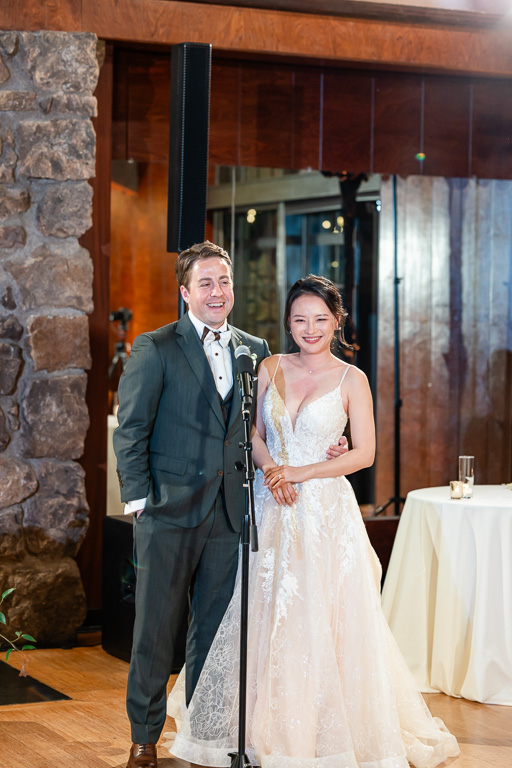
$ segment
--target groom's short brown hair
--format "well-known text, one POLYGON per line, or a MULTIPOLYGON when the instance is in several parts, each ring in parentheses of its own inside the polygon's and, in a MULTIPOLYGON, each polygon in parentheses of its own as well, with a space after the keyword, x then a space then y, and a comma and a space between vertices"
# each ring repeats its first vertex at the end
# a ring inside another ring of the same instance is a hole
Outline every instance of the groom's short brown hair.
POLYGON ((230 256, 223 248, 208 241, 193 245, 179 254, 175 263, 175 270, 178 283, 179 286, 183 285, 188 291, 190 278, 190 273, 194 265, 197 261, 209 258, 221 258, 226 261, 232 274, 232 262, 230 256))

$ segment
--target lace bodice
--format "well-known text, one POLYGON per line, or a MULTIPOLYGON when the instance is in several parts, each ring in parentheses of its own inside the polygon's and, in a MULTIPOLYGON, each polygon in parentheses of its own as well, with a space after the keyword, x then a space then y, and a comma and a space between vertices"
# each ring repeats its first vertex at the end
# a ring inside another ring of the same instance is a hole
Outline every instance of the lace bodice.
POLYGON ((300 466, 325 460, 327 448, 332 444, 337 443, 345 428, 347 419, 341 396, 342 382, 349 367, 347 367, 338 385, 333 389, 305 405, 298 413, 294 427, 289 413, 273 379, 270 383, 263 402, 262 413, 266 431, 266 442, 270 455, 276 463, 300 466))

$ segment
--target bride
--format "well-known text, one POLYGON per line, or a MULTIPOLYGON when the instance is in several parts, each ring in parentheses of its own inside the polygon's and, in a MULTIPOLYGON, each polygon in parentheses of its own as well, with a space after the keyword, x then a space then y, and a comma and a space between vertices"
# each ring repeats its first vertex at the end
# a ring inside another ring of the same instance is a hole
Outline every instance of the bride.
MULTIPOLYGON (((247 722, 247 753, 252 764, 268 768, 387 768, 430 768, 459 752, 456 740, 439 719, 431 716, 393 639, 380 607, 380 564, 370 544, 352 488, 345 476, 373 463, 375 446, 372 399, 365 374, 331 354, 331 342, 337 332, 343 341, 344 310, 336 286, 325 278, 311 275, 296 282, 287 296, 284 325, 299 349, 298 353, 268 357, 259 367, 257 412, 252 441, 255 464, 259 467, 255 487, 256 516, 259 527, 259 551, 250 557, 247 722), (326 459, 326 450, 344 430, 349 417, 352 449, 337 458, 326 459)), ((176 756, 206 766, 230 766, 228 752, 237 750, 238 715, 240 571, 233 597, 215 639, 188 708, 184 706, 183 673, 171 693, 167 711, 177 720, 178 732, 170 751, 176 756)))

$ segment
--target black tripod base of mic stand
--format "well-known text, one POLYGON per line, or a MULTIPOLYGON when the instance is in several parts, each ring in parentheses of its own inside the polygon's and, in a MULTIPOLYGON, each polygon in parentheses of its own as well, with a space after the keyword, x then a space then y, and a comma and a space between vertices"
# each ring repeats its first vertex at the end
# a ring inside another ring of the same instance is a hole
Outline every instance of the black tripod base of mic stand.
POLYGON ((379 516, 388 507, 393 504, 395 508, 395 515, 398 516, 400 515, 400 506, 405 503, 405 498, 401 497, 391 497, 386 503, 377 507, 374 512, 372 516, 379 516))
POLYGON ((234 753, 229 753, 228 755, 231 759, 231 768, 252 768, 248 758, 246 754, 234 753))

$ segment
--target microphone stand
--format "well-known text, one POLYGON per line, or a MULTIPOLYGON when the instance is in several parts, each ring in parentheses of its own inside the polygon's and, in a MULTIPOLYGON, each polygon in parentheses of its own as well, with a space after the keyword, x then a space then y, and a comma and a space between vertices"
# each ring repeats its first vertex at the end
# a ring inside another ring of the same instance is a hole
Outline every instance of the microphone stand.
POLYGON ((246 368, 238 376, 240 386, 242 405, 242 417, 244 425, 244 442, 239 443, 245 454, 245 464, 241 462, 236 462, 236 470, 241 471, 245 470, 246 505, 242 522, 241 541, 242 550, 241 567, 241 599, 240 644, 239 697, 239 717, 238 750, 228 755, 231 759, 231 768, 252 768, 245 751, 247 674, 248 609, 249 583, 249 543, 253 552, 258 551, 258 543, 257 530, 254 513, 254 480, 255 474, 252 453, 253 448, 251 439, 251 408, 253 396, 253 387, 254 373, 246 368))

